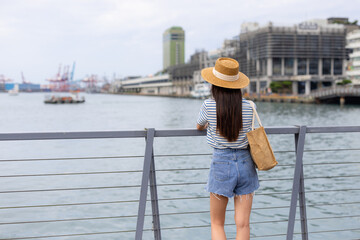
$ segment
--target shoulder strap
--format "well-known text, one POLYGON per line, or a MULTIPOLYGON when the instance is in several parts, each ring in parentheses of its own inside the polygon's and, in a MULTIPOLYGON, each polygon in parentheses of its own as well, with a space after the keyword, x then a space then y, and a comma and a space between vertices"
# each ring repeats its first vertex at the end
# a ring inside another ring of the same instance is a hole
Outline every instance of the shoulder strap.
POLYGON ((256 110, 254 106, 254 105, 253 101, 248 100, 252 108, 253 112, 252 123, 251 130, 255 129, 254 128, 255 116, 256 116, 258 122, 261 128, 262 125, 260 119, 256 110))

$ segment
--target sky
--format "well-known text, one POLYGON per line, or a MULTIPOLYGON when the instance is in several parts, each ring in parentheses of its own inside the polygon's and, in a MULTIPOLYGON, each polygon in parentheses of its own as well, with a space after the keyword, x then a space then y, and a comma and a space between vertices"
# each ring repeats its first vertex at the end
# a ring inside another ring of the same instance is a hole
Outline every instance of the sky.
POLYGON ((17 82, 21 82, 21 71, 27 81, 44 84, 48 82, 44 79, 53 78, 58 71, 60 63, 63 66, 76 64, 74 79, 81 79, 92 74, 97 74, 101 79, 104 75, 109 79, 135 75, 145 76, 153 74, 162 69, 162 33, 171 26, 181 26, 185 31, 185 61, 197 50, 213 50, 221 47, 224 39, 229 39, 239 34, 242 22, 257 22, 261 25, 265 25, 270 21, 278 25, 290 26, 311 19, 325 19, 329 17, 348 17, 350 21, 360 20, 360 0, 343 1, 291 0, 233 0, 229 1, 199 0, 58 0, 0 0, 0 74, 17 82))

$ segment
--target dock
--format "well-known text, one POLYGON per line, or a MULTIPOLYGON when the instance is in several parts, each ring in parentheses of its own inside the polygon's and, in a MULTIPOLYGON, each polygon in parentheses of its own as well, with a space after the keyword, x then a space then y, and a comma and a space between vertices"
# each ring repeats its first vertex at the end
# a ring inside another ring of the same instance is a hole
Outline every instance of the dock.
POLYGON ((327 88, 323 88, 316 90, 312 91, 309 95, 305 95, 279 94, 275 93, 269 94, 262 94, 250 93, 252 94, 245 93, 244 96, 246 98, 254 101, 269 102, 277 102, 300 103, 314 103, 318 104, 323 103, 336 103, 342 105, 347 103, 354 104, 360 104, 360 88, 348 87, 329 87, 327 88))

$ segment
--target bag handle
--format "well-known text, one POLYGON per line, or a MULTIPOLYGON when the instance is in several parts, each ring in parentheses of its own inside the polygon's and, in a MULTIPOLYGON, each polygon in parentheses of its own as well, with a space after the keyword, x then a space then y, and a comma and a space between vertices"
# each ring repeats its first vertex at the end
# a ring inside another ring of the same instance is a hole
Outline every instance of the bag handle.
POLYGON ((253 102, 249 100, 249 102, 253 110, 252 125, 251 130, 255 130, 254 129, 255 115, 256 117, 260 127, 262 127, 262 125, 260 119, 256 110, 253 102))

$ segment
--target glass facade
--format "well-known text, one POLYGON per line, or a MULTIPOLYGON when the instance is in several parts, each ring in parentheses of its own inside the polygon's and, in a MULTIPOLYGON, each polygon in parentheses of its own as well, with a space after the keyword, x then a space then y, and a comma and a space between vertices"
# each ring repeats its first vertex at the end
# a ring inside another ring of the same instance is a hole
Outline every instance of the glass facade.
POLYGON ((260 81, 260 88, 261 90, 266 88, 267 84, 267 82, 265 81, 260 81))
POLYGON ((267 61, 266 59, 264 60, 260 60, 260 75, 264 76, 267 75, 267 61))
POLYGON ((171 40, 184 40, 184 34, 179 34, 175 33, 170 35, 171 36, 171 40))
POLYGON ((322 68, 322 73, 323 75, 327 75, 331 74, 331 59, 327 58, 325 58, 323 59, 322 68))
POLYGON ((326 81, 322 82, 322 87, 330 87, 332 84, 332 82, 324 82, 326 81))
POLYGON ((314 59, 310 59, 309 62, 309 74, 312 75, 317 75, 318 73, 318 69, 319 65, 318 64, 319 60, 316 58, 312 58, 314 59))
POLYGON ((281 75, 281 58, 273 58, 273 75, 281 75))
POLYGON ((299 81, 298 84, 298 94, 304 94, 305 92, 305 82, 303 81, 299 81))
POLYGON ((256 82, 250 82, 250 93, 256 93, 256 82))
POLYGON ((292 58, 285 58, 285 64, 284 62, 285 70, 285 75, 293 75, 294 61, 294 59, 292 58))
POLYGON ((306 74, 307 70, 307 62, 306 58, 299 58, 298 61, 298 75, 306 75, 307 73, 306 74))
POLYGON ((340 59, 335 58, 334 61, 334 75, 341 75, 342 73, 342 60, 340 59))
POLYGON ((318 89, 318 82, 314 81, 311 81, 310 84, 310 90, 312 91, 318 89))

